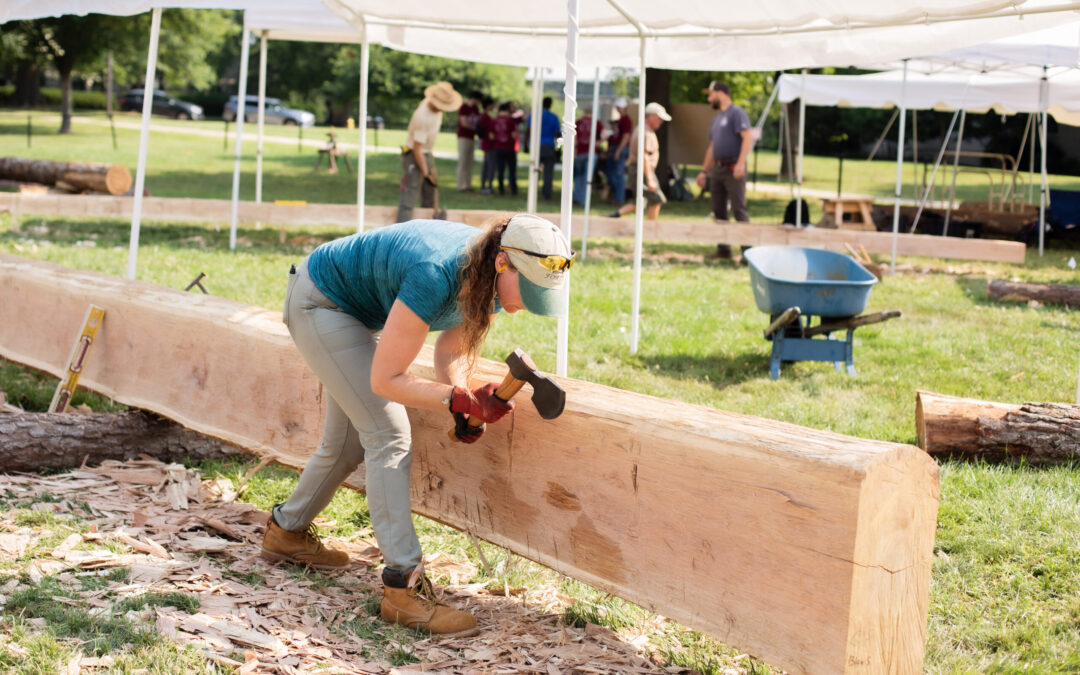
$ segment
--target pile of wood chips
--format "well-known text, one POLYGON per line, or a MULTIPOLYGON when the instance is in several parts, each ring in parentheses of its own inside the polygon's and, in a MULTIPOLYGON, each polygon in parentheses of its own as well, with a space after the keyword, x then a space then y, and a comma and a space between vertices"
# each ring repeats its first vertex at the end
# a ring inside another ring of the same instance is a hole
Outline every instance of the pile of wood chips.
MULTIPOLYGON (((88 534, 74 534, 23 570, 36 582, 45 575, 64 576, 122 567, 129 569, 128 583, 111 582, 106 590, 81 592, 91 611, 110 612, 112 604, 100 598, 110 589, 122 598, 153 592, 197 595, 202 604, 195 615, 171 607, 148 607, 138 619, 153 623, 163 636, 200 647, 211 659, 242 672, 295 673, 314 669, 334 673, 393 673, 403 675, 431 671, 469 673, 680 673, 683 668, 658 666, 649 659, 647 634, 620 636, 608 628, 592 625, 583 630, 563 624, 558 610, 569 600, 552 589, 498 596, 477 583, 444 587, 448 602, 476 614, 483 632, 477 637, 462 639, 425 638, 396 646, 413 654, 420 662, 404 668, 364 658, 364 654, 381 653, 342 625, 365 617, 364 598, 379 588, 379 550, 366 538, 333 542, 352 556, 352 566, 334 574, 337 584, 320 587, 289 568, 270 564, 257 556, 267 514, 249 504, 235 502, 236 494, 229 479, 201 480, 196 472, 148 458, 50 476, 0 475, 0 487, 15 501, 31 500, 47 493, 59 501, 36 501, 33 509, 77 514, 91 525, 88 534), (236 580, 250 572, 265 578, 265 585, 255 587, 236 580)), ((0 517, 0 555, 21 556, 42 533, 0 517)), ((460 583, 474 576, 476 569, 467 561, 441 557, 427 563, 429 575, 460 583)), ((76 656, 68 666, 69 672, 109 666, 111 659, 76 656)), ((0 579, 0 593, 10 593, 18 579, 0 579)))

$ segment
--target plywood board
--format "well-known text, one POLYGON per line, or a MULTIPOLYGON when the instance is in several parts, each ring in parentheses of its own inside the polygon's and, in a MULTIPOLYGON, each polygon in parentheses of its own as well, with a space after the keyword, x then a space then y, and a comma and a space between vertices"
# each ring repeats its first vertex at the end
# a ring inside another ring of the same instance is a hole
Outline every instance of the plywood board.
MULTIPOLYGON (((871 253, 888 254, 892 249, 892 233, 871 231, 842 231, 817 228, 797 229, 790 226, 735 223, 715 223, 709 218, 699 222, 671 221, 645 221, 642 235, 646 240, 713 244, 722 243, 744 246, 773 244, 845 250, 844 245, 863 246, 871 253)), ((907 255, 1016 263, 1024 263, 1026 248, 1021 242, 905 234, 898 234, 898 255, 907 255)), ((28 195, 0 193, 0 208, 23 214, 46 214, 93 217, 130 218, 132 198, 122 197, 42 194, 28 195)), ((308 204, 304 205, 240 202, 238 206, 239 221, 284 225, 337 225, 354 229, 357 224, 356 205, 334 204, 308 204)), ((231 206, 229 200, 182 199, 149 197, 144 199, 143 217, 149 220, 162 219, 174 221, 230 222, 231 206)), ((592 216, 589 221, 588 237, 634 238, 634 221, 632 217, 618 219, 592 216)), ((366 206, 365 227, 380 227, 396 222, 396 206, 366 206)), ((479 226, 491 218, 508 212, 480 210, 452 210, 448 212, 448 219, 479 226)), ((584 231, 584 215, 574 215, 572 225, 573 237, 581 237, 584 231)), ((540 214, 559 225, 560 214, 540 214)), ((416 217, 428 216, 427 210, 416 209, 416 217)))
MULTIPOLYGON (((451 418, 443 411, 411 411, 414 446, 412 497, 415 511, 480 537, 716 637, 794 673, 910 673, 922 670, 938 492, 937 465, 916 447, 843 436, 784 423, 665 400, 562 377, 567 393, 566 412, 555 421, 543 421, 525 401, 474 445, 450 444, 446 433, 451 418)), ((128 404, 156 411, 190 427, 299 468, 315 448, 320 431, 324 392, 296 351, 278 314, 236 302, 0 255, 0 356, 59 374, 88 302, 106 307, 107 317, 80 383, 128 404)), ((432 375, 432 353, 426 347, 412 370, 419 375, 432 375)), ((481 376, 494 382, 502 377, 501 364, 483 362, 481 376)), ((353 474, 347 483, 361 489, 362 474, 353 474)))

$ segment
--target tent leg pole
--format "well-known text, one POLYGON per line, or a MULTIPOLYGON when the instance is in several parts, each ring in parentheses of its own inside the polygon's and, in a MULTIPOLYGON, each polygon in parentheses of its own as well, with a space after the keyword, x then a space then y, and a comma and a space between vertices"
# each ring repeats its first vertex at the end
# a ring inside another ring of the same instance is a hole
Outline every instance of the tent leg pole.
POLYGON ((541 104, 543 88, 543 68, 537 66, 534 70, 532 105, 530 117, 529 135, 530 141, 527 201, 526 209, 528 213, 536 213, 539 171, 539 149, 541 109, 541 104))
POLYGON ((1047 138, 1048 116, 1048 81, 1046 75, 1046 68, 1044 65, 1041 92, 1041 126, 1040 130, 1041 148, 1041 182, 1039 216, 1038 251, 1040 257, 1044 255, 1045 223, 1045 211, 1048 194, 1047 167, 1047 138))
MULTIPOLYGON (((574 154, 576 147, 577 77, 578 29, 578 13, 580 0, 567 0, 567 38, 564 92, 564 109, 562 127, 563 142, 562 157, 561 207, 560 211, 561 229, 567 240, 571 241, 572 233, 574 154)), ((557 327, 556 374, 563 377, 567 375, 569 315, 558 317, 557 327)), ((569 302, 571 275, 567 270, 563 293, 567 294, 568 306, 569 302)))
POLYGON ((951 217, 951 213, 955 199, 958 168, 958 164, 961 150, 966 118, 966 110, 961 110, 960 122, 956 147, 954 155, 954 162, 950 192, 950 197, 947 206, 946 215, 943 230, 943 236, 947 236, 949 226, 951 217))
POLYGON ((885 128, 879 137, 867 159, 868 162, 873 160, 878 150, 885 139, 896 119, 899 113, 899 109, 896 109, 890 119, 885 128))
POLYGON ((905 134, 906 108, 906 88, 908 69, 908 60, 904 58, 903 80, 902 78, 900 97, 896 180, 894 193, 893 230, 890 264, 890 274, 894 274, 896 262, 898 241, 902 183, 903 157, 905 134))
POLYGON ((644 179, 644 132, 646 99, 646 38, 640 37, 640 74, 639 79, 637 133, 635 192, 635 227, 631 325, 631 354, 636 354, 638 349, 640 322, 641 261, 642 256, 643 224, 645 206, 643 189, 644 179))
POLYGON ((357 161, 357 231, 362 232, 365 226, 366 178, 366 151, 368 96, 368 86, 370 51, 370 44, 367 38, 365 25, 362 38, 360 63, 358 127, 359 131, 359 153, 357 161))
MULTIPOLYGON (((256 164, 256 193, 255 200, 257 204, 262 202, 262 185, 263 153, 265 114, 266 66, 267 52, 267 42, 266 33, 264 30, 260 36, 260 55, 258 93, 258 106, 257 123, 258 121, 256 164)), ((261 223, 256 221, 256 229, 261 228, 261 223)))
MULTIPOLYGON (((1035 142, 1033 138, 1029 151, 1029 185, 1028 204, 1033 203, 1035 150, 1035 142)), ((1033 126, 1033 133, 1038 124, 1038 120, 1035 114, 1029 114, 1029 121, 1033 126)))
POLYGON ((236 132, 231 207, 230 234, 229 245, 230 250, 236 250, 238 210, 240 173, 242 150, 244 119, 246 115, 246 93, 249 59, 249 32, 246 14, 245 12, 242 34, 241 65, 240 63, 239 86, 236 114, 236 132))
POLYGON ((144 86, 143 104, 136 176, 134 186, 134 191, 127 271, 127 279, 136 279, 138 247, 141 221, 141 211, 144 191, 150 117, 155 86, 156 63, 160 31, 161 7, 155 7, 152 11, 151 33, 147 59, 147 65, 144 86))
POLYGON ((596 160, 596 141, 599 113, 600 70, 598 66, 595 73, 592 103, 589 148, 589 154, 586 163, 586 187, 584 207, 584 220, 581 253, 582 260, 586 259, 591 202, 591 198, 596 160))
POLYGON ((804 68, 802 72, 799 107, 798 147, 796 171, 797 175, 796 208, 796 228, 803 228, 802 215, 803 166, 805 133, 805 96, 806 78, 807 70, 804 68))
POLYGON ((934 163, 931 175, 927 184, 924 189, 916 215, 908 232, 914 233, 920 220, 922 214, 929 199, 935 182, 938 169, 943 159, 949 139, 951 138, 953 128, 961 112, 962 111, 956 110, 953 115, 939 151, 934 163))
POLYGON ((778 123, 778 145, 777 149, 778 163, 777 182, 782 181, 782 176, 783 160, 785 149, 784 145, 785 127, 786 109, 785 104, 781 104, 781 112, 778 123))

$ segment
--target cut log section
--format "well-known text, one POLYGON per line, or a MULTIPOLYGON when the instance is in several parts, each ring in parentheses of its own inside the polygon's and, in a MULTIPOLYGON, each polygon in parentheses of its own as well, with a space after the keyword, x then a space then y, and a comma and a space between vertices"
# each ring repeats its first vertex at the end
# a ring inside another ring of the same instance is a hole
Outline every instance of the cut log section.
POLYGON ((1006 281, 994 279, 988 282, 987 294, 989 299, 996 300, 1025 302, 1034 300, 1044 304, 1064 305, 1070 307, 1080 307, 1080 286, 1057 284, 1044 284, 1006 281))
POLYGON ((0 179, 5 179, 64 187, 68 189, 87 190, 115 195, 123 195, 130 190, 132 183, 131 172, 125 166, 94 163, 60 162, 45 160, 34 160, 16 157, 2 157, 0 161, 0 179))
POLYGON ((916 426, 920 446, 931 455, 985 460, 992 462, 1014 462, 1023 460, 1031 464, 1051 464, 1080 459, 1080 406, 1061 403, 1026 403, 1021 405, 984 401, 919 391, 916 398, 916 426))
POLYGON ((198 461, 243 455, 243 451, 215 439, 185 428, 174 422, 144 411, 131 411, 123 413, 17 413, 0 415, 0 472, 25 472, 46 469, 62 469, 81 465, 84 461, 95 465, 106 459, 126 461, 144 454, 165 461, 193 460, 198 461))
MULTIPOLYGON (((412 509, 718 638, 792 673, 921 673, 938 495, 938 467, 927 454, 912 446, 854 438, 785 423, 670 401, 566 378, 556 378, 567 393, 566 410, 557 420, 543 420, 531 406, 520 405, 472 446, 453 443, 446 436, 447 412, 410 410, 413 444, 412 509)), ((80 383, 129 405, 153 411, 291 467, 302 467, 319 442, 325 393, 292 344, 280 314, 231 301, 0 255, 0 356, 59 374, 89 302, 105 307, 108 317, 80 383)), ((425 346, 410 372, 434 377, 432 347, 425 346)), ((498 383, 506 365, 482 360, 477 378, 498 383)), ((361 489, 363 477, 358 471, 345 484, 361 489)))

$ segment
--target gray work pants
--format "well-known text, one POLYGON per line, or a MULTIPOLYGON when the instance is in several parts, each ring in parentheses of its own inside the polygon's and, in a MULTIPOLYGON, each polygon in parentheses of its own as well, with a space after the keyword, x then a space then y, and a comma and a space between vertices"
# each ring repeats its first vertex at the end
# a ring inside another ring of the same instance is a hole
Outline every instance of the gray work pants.
POLYGON ((746 185, 746 177, 735 179, 731 166, 723 166, 718 161, 709 171, 709 187, 714 217, 720 220, 728 220, 728 204, 729 200, 735 220, 739 222, 749 222, 745 193, 746 185))
MULTIPOLYGON (((412 152, 402 153, 402 166, 403 174, 400 186, 399 204, 396 223, 406 222, 413 219, 413 212, 419 196, 422 208, 434 208, 435 188, 424 180, 412 152)), ((436 176, 433 154, 425 152, 424 159, 429 171, 436 176)))
POLYGON ((404 406, 373 394, 370 384, 371 368, 378 337, 354 317, 345 312, 318 290, 309 277, 305 260, 290 277, 283 318, 300 353, 324 386, 326 395, 326 414, 321 444, 305 466, 293 495, 273 511, 276 522, 287 531, 303 531, 331 500, 338 487, 361 462, 365 462, 367 498, 375 536, 387 567, 399 570, 410 570, 422 561, 422 551, 412 522, 409 480, 412 456, 410 423, 404 406))

